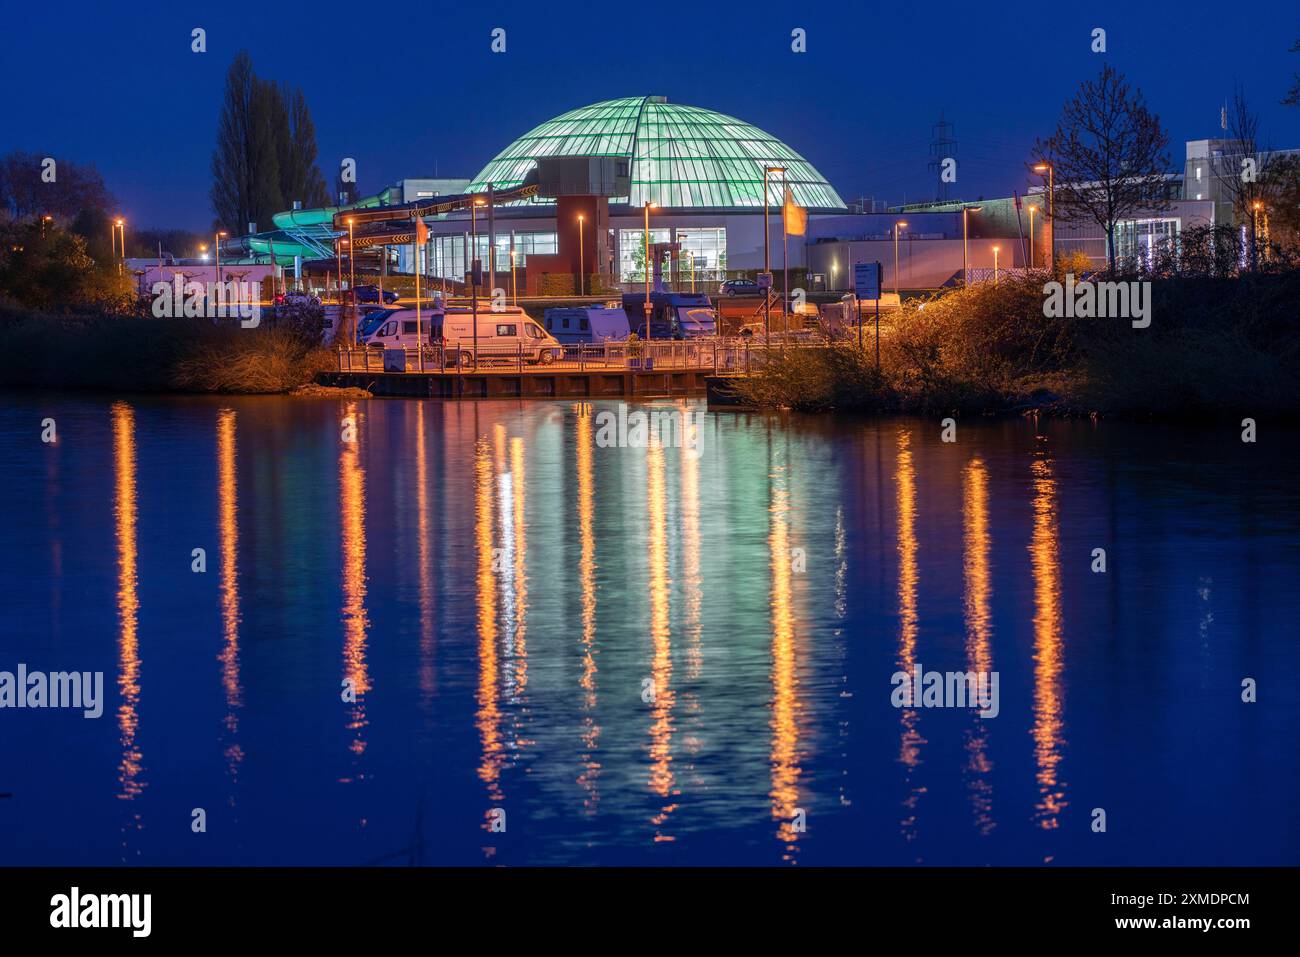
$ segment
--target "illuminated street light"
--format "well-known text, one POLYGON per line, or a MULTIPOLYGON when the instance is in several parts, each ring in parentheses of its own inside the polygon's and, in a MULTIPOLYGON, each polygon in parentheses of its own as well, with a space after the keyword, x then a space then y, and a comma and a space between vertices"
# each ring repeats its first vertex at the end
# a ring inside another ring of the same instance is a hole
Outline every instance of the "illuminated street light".
POLYGON ((994 279, 996 285, 999 279, 999 246, 995 244, 992 248, 994 256, 994 279))
POLYGON ((228 234, 224 231, 218 231, 215 235, 215 265, 218 284, 222 283, 222 277, 220 255, 220 239, 228 234))
POLYGON ((899 228, 908 226, 907 221, 896 221, 894 225, 894 250, 895 254, 894 273, 894 291, 896 296, 899 296, 900 307, 901 305, 901 298, 899 288, 899 228))
POLYGON ((1054 271, 1055 263, 1054 251, 1055 247, 1054 193, 1054 167, 1048 163, 1040 163, 1033 166, 1034 171, 1047 174, 1048 180, 1048 194, 1047 217, 1050 224, 1049 263, 1050 268, 1054 271))
MULTIPOLYGON (((651 326, 651 277, 649 217, 651 208, 657 207, 656 203, 647 200, 644 206, 645 263, 645 301, 644 305, 645 327, 645 338, 648 344, 652 337, 651 326)), ((645 358, 649 358, 649 352, 648 347, 645 351, 645 358)))
POLYGON ((580 287, 579 292, 580 296, 585 295, 585 280, 584 276, 585 270, 584 248, 583 241, 583 232, 584 216, 580 213, 577 218, 578 222, 579 254, 579 275, 580 287))
MULTIPOLYGON (((764 238, 764 267, 763 271, 769 283, 768 287, 764 289, 764 333, 765 347, 770 343, 770 305, 771 297, 770 274, 769 241, 769 221, 770 199, 768 189, 768 180, 769 174, 779 172, 783 174, 787 171, 784 167, 774 166, 765 166, 763 182, 764 238)), ((787 316, 785 324, 788 331, 789 325, 787 316)))
MULTIPOLYGON (((474 371, 478 370, 478 321, 477 294, 478 284, 481 272, 481 263, 477 257, 477 209, 488 205, 482 197, 476 197, 471 206, 472 228, 472 260, 470 265, 471 275, 472 301, 473 344, 474 354, 474 371)), ((460 356, 458 352, 456 363, 460 363, 460 356)))

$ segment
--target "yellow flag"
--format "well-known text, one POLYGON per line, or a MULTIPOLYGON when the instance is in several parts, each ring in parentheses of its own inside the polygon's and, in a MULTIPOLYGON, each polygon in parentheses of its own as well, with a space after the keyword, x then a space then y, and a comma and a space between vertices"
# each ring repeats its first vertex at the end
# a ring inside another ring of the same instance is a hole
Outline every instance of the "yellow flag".
POLYGON ((783 222, 786 235, 804 236, 806 232, 807 213, 806 209, 796 204, 790 187, 787 185, 785 189, 783 207, 783 222))
POLYGON ((418 244, 423 245, 428 241, 428 229, 422 218, 417 216, 416 219, 416 239, 418 244))

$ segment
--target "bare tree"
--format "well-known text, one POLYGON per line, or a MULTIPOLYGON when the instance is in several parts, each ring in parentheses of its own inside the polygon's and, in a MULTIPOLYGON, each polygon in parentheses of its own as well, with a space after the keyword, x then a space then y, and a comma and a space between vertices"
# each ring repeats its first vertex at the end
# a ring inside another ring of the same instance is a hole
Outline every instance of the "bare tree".
MULTIPOLYGON (((1281 101, 1283 105, 1296 106, 1300 106, 1300 74, 1293 74, 1293 83, 1286 97, 1281 101)), ((1295 53, 1300 52, 1300 41, 1296 41, 1290 48, 1289 51, 1295 53)))
POLYGON ((1139 210, 1159 211, 1168 208, 1169 156, 1165 154, 1169 139, 1157 116, 1149 111, 1140 92, 1132 89, 1122 75, 1107 65, 1096 80, 1084 81, 1073 99, 1066 104, 1053 136, 1035 142, 1036 163, 1051 163, 1054 169, 1056 215, 1068 221, 1095 221, 1106 232, 1108 265, 1114 273, 1116 260, 1115 235, 1117 223, 1139 210))
POLYGON ((1268 203, 1270 187, 1276 180, 1266 173, 1271 155, 1259 147, 1259 116, 1250 109, 1242 89, 1239 85, 1226 112, 1226 140, 1220 155, 1214 158, 1211 172, 1223 194, 1232 202, 1234 223, 1251 225, 1248 250, 1252 270, 1258 267, 1258 247, 1257 226, 1260 213, 1268 203))

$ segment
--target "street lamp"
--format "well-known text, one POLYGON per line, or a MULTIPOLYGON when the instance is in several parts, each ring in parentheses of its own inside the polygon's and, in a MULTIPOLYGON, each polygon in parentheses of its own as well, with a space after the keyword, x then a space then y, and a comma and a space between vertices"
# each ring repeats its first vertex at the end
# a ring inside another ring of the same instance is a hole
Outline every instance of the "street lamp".
POLYGON ((995 244, 992 248, 994 256, 994 278, 995 286, 998 282, 999 278, 999 246, 995 244))
POLYGON ((224 231, 218 231, 215 235, 215 265, 218 284, 222 283, 222 277, 220 257, 220 239, 228 234, 224 231))
POLYGON ((900 307, 901 305, 901 300, 899 284, 899 228, 908 226, 907 221, 896 221, 894 225, 894 250, 895 254, 894 273, 894 289, 895 295, 899 297, 900 307))
POLYGON ((963 269, 962 284, 964 288, 968 284, 968 212, 981 212, 982 206, 962 206, 962 212, 963 236, 963 269))
POLYGON ((41 218, 41 236, 43 240, 45 237, 46 223, 52 221, 52 216, 48 215, 43 215, 41 218))
MULTIPOLYGON (((352 216, 346 219, 349 236, 348 242, 349 250, 349 292, 350 304, 349 327, 351 334, 349 341, 354 341, 356 337, 357 325, 357 305, 355 291, 355 255, 354 232, 354 220, 352 216)), ((417 341, 419 340, 417 322, 417 341)), ((379 302, 382 306, 382 295, 379 302)))
MULTIPOLYGON (((765 347, 770 343, 770 307, 771 297, 769 243, 769 221, 770 199, 768 191, 768 175, 776 172, 785 173, 785 168, 777 166, 765 166, 763 173, 764 248, 764 273, 769 285, 764 290, 765 299, 764 304, 764 319, 765 347)), ((789 325, 787 318, 786 323, 787 330, 789 325)))
MULTIPOLYGON (((656 203, 647 200, 644 207, 645 265, 645 301, 644 305, 645 325, 645 338, 648 344, 652 337, 651 322, 651 274, 649 217, 651 208, 657 207, 656 203)), ((649 358, 649 351, 647 347, 644 358, 649 358)))
POLYGON ((208 248, 206 244, 200 244, 199 247, 200 257, 203 261, 207 261, 207 250, 208 248))
POLYGON ((1034 171, 1047 174, 1048 182, 1048 193, 1047 218, 1050 224, 1049 266, 1054 272, 1055 264, 1054 248, 1055 244, 1054 195, 1054 165, 1045 162, 1037 164, 1033 167, 1034 171))
POLYGON ((512 304, 517 306, 516 265, 516 250, 512 247, 509 252, 510 256, 511 270, 511 278, 512 304))
MULTIPOLYGON (((474 369, 477 373, 478 355, 478 325, 477 292, 479 277, 481 270, 481 264, 477 257, 477 209, 488 205, 483 198, 476 198, 471 205, 472 229, 472 260, 470 264, 472 297, 473 348, 474 352, 474 369)), ((458 365, 460 360, 459 352, 457 358, 458 365)))
POLYGON ((579 292, 580 296, 585 295, 585 264, 583 238, 584 215, 580 214, 577 216, 578 222, 579 254, 579 283, 580 287, 579 292))
POLYGON ((1029 219, 1029 267, 1032 271, 1034 267, 1034 259, 1035 255, 1034 244, 1034 217, 1038 209, 1037 205, 1028 205, 1029 219))
POLYGON ((114 223, 113 227, 114 231, 120 231, 120 241, 121 243, 120 260, 118 264, 118 273, 121 274, 122 268, 122 263, 125 259, 125 236, 124 231, 125 221, 121 218, 117 218, 114 223))

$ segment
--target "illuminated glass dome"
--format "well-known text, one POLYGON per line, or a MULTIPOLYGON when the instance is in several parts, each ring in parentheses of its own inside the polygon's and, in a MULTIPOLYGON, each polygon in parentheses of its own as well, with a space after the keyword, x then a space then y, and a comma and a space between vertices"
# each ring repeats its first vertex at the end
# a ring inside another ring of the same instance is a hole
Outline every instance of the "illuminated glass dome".
MULTIPOLYGON (((485 191, 490 181, 497 188, 520 184, 539 156, 607 155, 631 158, 631 206, 642 206, 647 200, 667 208, 762 208, 763 168, 783 165, 796 203, 811 209, 844 210, 844 202, 819 172, 792 148, 761 129, 731 117, 701 108, 667 103, 661 96, 614 99, 575 109, 538 126, 503 149, 473 180, 470 192, 485 191)), ((782 202, 781 173, 770 175, 768 204, 776 206, 782 202)))

